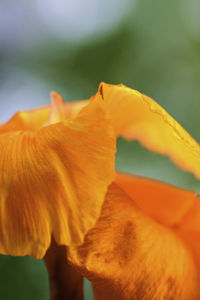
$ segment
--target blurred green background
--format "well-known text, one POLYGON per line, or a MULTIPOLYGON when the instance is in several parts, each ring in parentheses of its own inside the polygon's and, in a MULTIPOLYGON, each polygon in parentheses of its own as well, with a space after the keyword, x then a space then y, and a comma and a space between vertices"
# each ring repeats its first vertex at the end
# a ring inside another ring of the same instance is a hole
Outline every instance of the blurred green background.
MULTIPOLYGON (((61 93, 66 101, 84 99, 89 97, 96 92, 99 82, 103 81, 116 84, 123 83, 152 97, 159 103, 195 137, 200 142, 199 118, 200 112, 200 0, 170 0, 166 1, 154 0, 59 0, 27 1, 1 0, 0 6, 0 122, 6 121, 17 110, 30 108, 49 103, 49 91, 55 90, 61 93)), ((49 296, 47 272, 42 261, 37 261, 30 257, 22 258, 14 258, 6 256, 0 256, 0 278, 1 300, 21 300, 26 299, 48 300, 49 296)), ((180 186, 200 191, 199 183, 192 175, 180 171, 166 158, 150 153, 141 147, 137 142, 130 143, 119 138, 116 163, 117 169, 162 180, 180 186)), ((86 283, 86 300, 92 299, 88 281, 86 283)))

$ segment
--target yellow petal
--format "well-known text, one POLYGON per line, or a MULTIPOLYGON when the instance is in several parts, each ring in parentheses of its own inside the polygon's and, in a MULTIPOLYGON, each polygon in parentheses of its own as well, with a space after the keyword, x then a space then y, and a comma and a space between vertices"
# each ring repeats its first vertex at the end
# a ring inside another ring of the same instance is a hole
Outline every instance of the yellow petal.
MULTIPOLYGON (((116 176, 116 183, 131 197, 138 206, 146 215, 150 216, 159 222, 165 225, 170 226, 175 226, 182 222, 182 220, 185 216, 187 212, 187 215, 194 205, 197 198, 199 202, 199 197, 193 191, 177 188, 177 187, 154 180, 148 178, 130 175, 122 173, 118 173, 116 176)), ((198 209, 199 216, 200 214, 200 206, 198 209)), ((196 228, 194 223, 193 230, 196 228)), ((199 225, 199 231, 200 229, 200 223, 199 225)))
POLYGON ((28 254, 39 258, 43 256, 50 243, 52 232, 57 243, 67 245, 81 243, 85 234, 95 223, 98 217, 107 187, 114 178, 114 167, 115 139, 112 127, 107 119, 102 102, 95 101, 84 107, 74 120, 54 124, 44 127, 34 132, 26 131, 17 131, 0 135, 0 252, 13 255, 24 255, 28 254))
POLYGON ((100 94, 104 98, 117 136, 121 135, 130 140, 139 140, 143 146, 147 147, 149 150, 169 156, 175 164, 184 170, 191 172, 200 178, 200 147, 188 133, 158 104, 150 98, 136 91, 121 85, 118 86, 101 83, 97 94, 97 98, 100 94))
POLYGON ((86 234, 84 244, 80 246, 69 246, 69 258, 71 262, 81 273, 84 276, 91 280, 94 288, 96 300, 107 300, 154 299, 195 300, 199 299, 199 284, 197 270, 190 252, 180 238, 170 229, 161 225, 143 214, 134 204, 134 199, 129 198, 121 189, 114 184, 112 184, 109 189, 102 210, 101 215, 95 227, 86 234))

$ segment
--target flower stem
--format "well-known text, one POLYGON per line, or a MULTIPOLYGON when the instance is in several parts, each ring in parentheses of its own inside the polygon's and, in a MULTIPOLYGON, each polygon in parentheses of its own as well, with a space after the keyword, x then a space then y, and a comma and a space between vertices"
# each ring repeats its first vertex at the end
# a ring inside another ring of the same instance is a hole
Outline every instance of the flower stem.
POLYGON ((67 250, 65 246, 59 246, 52 238, 52 243, 45 256, 44 259, 46 265, 49 273, 50 286, 51 294, 51 300, 84 300, 83 291, 83 278, 67 261, 67 250))

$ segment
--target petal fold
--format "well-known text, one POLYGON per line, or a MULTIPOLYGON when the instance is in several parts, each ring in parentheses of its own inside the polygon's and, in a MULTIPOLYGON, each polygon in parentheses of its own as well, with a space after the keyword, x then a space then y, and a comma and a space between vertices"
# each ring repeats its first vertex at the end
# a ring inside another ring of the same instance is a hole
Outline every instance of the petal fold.
POLYGON ((85 234, 95 223, 99 215, 107 187, 112 181, 114 177, 115 135, 105 112, 103 101, 94 101, 84 108, 71 120, 58 123, 43 127, 35 132, 25 131, 8 132, 0 135, 0 252, 4 254, 19 255, 31 255, 37 258, 42 258, 50 244, 52 234, 58 244, 68 245, 82 243, 85 234))
POLYGON ((92 282, 96 300, 124 300, 137 299, 144 300, 151 299, 158 300, 162 299, 187 300, 195 300, 199 299, 199 290, 197 268, 194 263, 193 258, 190 252, 182 241, 172 230, 159 224, 152 219, 144 215, 137 207, 134 203, 134 199, 129 198, 114 182, 108 190, 104 204, 102 208, 101 215, 95 227, 88 232, 85 238, 84 244, 80 246, 70 246, 68 255, 71 262, 83 276, 85 276, 92 282))
MULTIPOLYGON (((115 181, 134 201, 143 212, 147 215, 153 218, 157 221, 164 225, 171 226, 176 226, 183 222, 182 220, 185 219, 185 215, 188 214, 194 205, 199 199, 195 192, 188 190, 179 188, 172 185, 166 184, 162 182, 139 176, 135 176, 123 173, 117 173, 115 181)), ((193 230, 197 228, 193 222, 193 230)), ((200 206, 198 209, 200 215, 200 206)))
POLYGON ((104 98, 108 111, 110 115, 115 132, 117 136, 121 135, 130 140, 137 140, 148 149, 157 153, 169 156, 174 163, 179 167, 184 170, 195 174, 197 178, 200 178, 200 147, 192 137, 182 128, 180 124, 173 119, 162 107, 153 100, 137 91, 122 85, 112 85, 101 83, 99 87, 99 91, 96 96, 104 98))

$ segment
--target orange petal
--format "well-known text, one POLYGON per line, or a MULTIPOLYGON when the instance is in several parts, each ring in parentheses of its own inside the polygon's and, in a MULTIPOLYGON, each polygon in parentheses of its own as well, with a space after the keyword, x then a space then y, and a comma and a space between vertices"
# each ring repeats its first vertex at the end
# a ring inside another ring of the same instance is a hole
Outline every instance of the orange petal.
POLYGON ((172 230, 159 224, 143 214, 135 205, 132 199, 127 196, 121 189, 114 184, 112 184, 109 189, 102 210, 101 215, 95 227, 87 233, 84 244, 80 246, 69 246, 69 259, 80 272, 84 276, 91 280, 94 288, 96 300, 106 300, 153 299, 164 299, 187 300, 185 299, 195 300, 199 299, 199 286, 197 270, 190 252, 182 241, 172 230))
POLYGON ((64 100, 61 95, 56 92, 52 92, 51 95, 51 107, 49 119, 47 123, 47 124, 51 124, 62 121, 66 119, 71 119, 77 116, 77 115, 80 111, 83 108, 87 105, 89 104, 89 100, 85 100, 69 102, 65 103, 64 100))
POLYGON ((128 174, 118 173, 115 181, 134 201, 143 212, 145 214, 153 218, 162 224, 173 227, 176 232, 185 242, 195 258, 196 264, 200 265, 200 197, 193 192, 189 190, 180 189, 180 188, 154 180, 142 177, 129 175, 128 174))
POLYGON ((154 180, 142 177, 129 175, 128 174, 118 173, 115 181, 139 207, 143 213, 153 218, 162 224, 173 227, 176 232, 184 241, 192 252, 198 265, 200 266, 200 197, 193 192, 189 190, 180 189, 180 188, 154 180))
POLYGON ((115 139, 112 127, 104 111, 103 103, 95 100, 86 107, 72 120, 54 124, 42 128, 36 132, 22 131, 0 134, 0 249, 0 253, 15 255, 24 255, 28 254, 39 258, 43 256, 50 243, 52 232, 57 243, 66 245, 79 243, 83 241, 84 234, 94 225, 98 217, 107 187, 114 178, 114 167, 115 139))
POLYGON ((187 244, 189 249, 190 248, 193 252, 193 254, 196 260, 196 262, 200 267, 200 196, 197 196, 194 201, 192 205, 188 211, 186 213, 179 224, 179 225, 176 229, 177 232, 181 237, 187 244))
POLYGON ((15 114, 9 121, 3 124, 0 124, 0 134, 12 131, 25 130, 30 131, 34 131, 40 128, 48 123, 55 123, 64 119, 68 119, 76 117, 76 116, 82 108, 89 104, 88 100, 77 101, 71 102, 67 102, 62 105, 62 97, 56 92, 52 93, 53 101, 53 105, 44 106, 38 107, 40 108, 24 111, 20 111, 15 114))
MULTIPOLYGON (((159 222, 165 225, 170 226, 174 226, 182 222, 183 217, 188 213, 193 206, 195 202, 199 198, 193 191, 177 188, 177 187, 154 180, 143 177, 128 175, 129 174, 118 173, 116 176, 116 182, 134 201, 143 212, 147 215, 152 217, 159 222)), ((200 215, 200 206, 198 209, 200 215)), ((193 230, 195 225, 194 223, 192 228, 193 230)), ((200 223, 199 228, 200 230, 200 223)))
POLYGON ((32 132, 15 132, 0 135, 0 168, 1 172, 0 177, 0 253, 4 254, 17 255, 23 256, 28 254, 38 258, 41 258, 48 247, 51 239, 51 222, 46 204, 48 180, 48 169, 44 167, 43 155, 38 146, 38 142, 35 136, 32 132), (46 183, 44 180, 44 172, 46 172, 46 183))
POLYGON ((51 92, 51 111, 50 115, 49 120, 47 123, 47 124, 51 124, 66 120, 65 119, 64 102, 64 100, 61 95, 55 92, 51 92))
POLYGON ((76 116, 80 111, 83 108, 88 105, 90 101, 88 100, 80 100, 82 101, 77 101, 69 102, 65 103, 64 110, 65 108, 65 115, 67 119, 70 119, 76 117, 76 116))
POLYGON ((122 85, 117 86, 101 83, 99 89, 97 96, 101 95, 105 100, 116 134, 117 135, 121 135, 130 140, 138 140, 146 147, 150 150, 155 152, 169 156, 175 164, 184 170, 194 173, 200 179, 200 147, 188 133, 157 103, 153 100, 135 90, 133 90, 122 85))
POLYGON ((38 129, 44 125, 47 121, 50 113, 50 106, 44 106, 39 108, 27 111, 20 111, 15 114, 9 121, 5 123, 0 125, 0 134, 12 131, 25 130, 33 131, 38 129))

